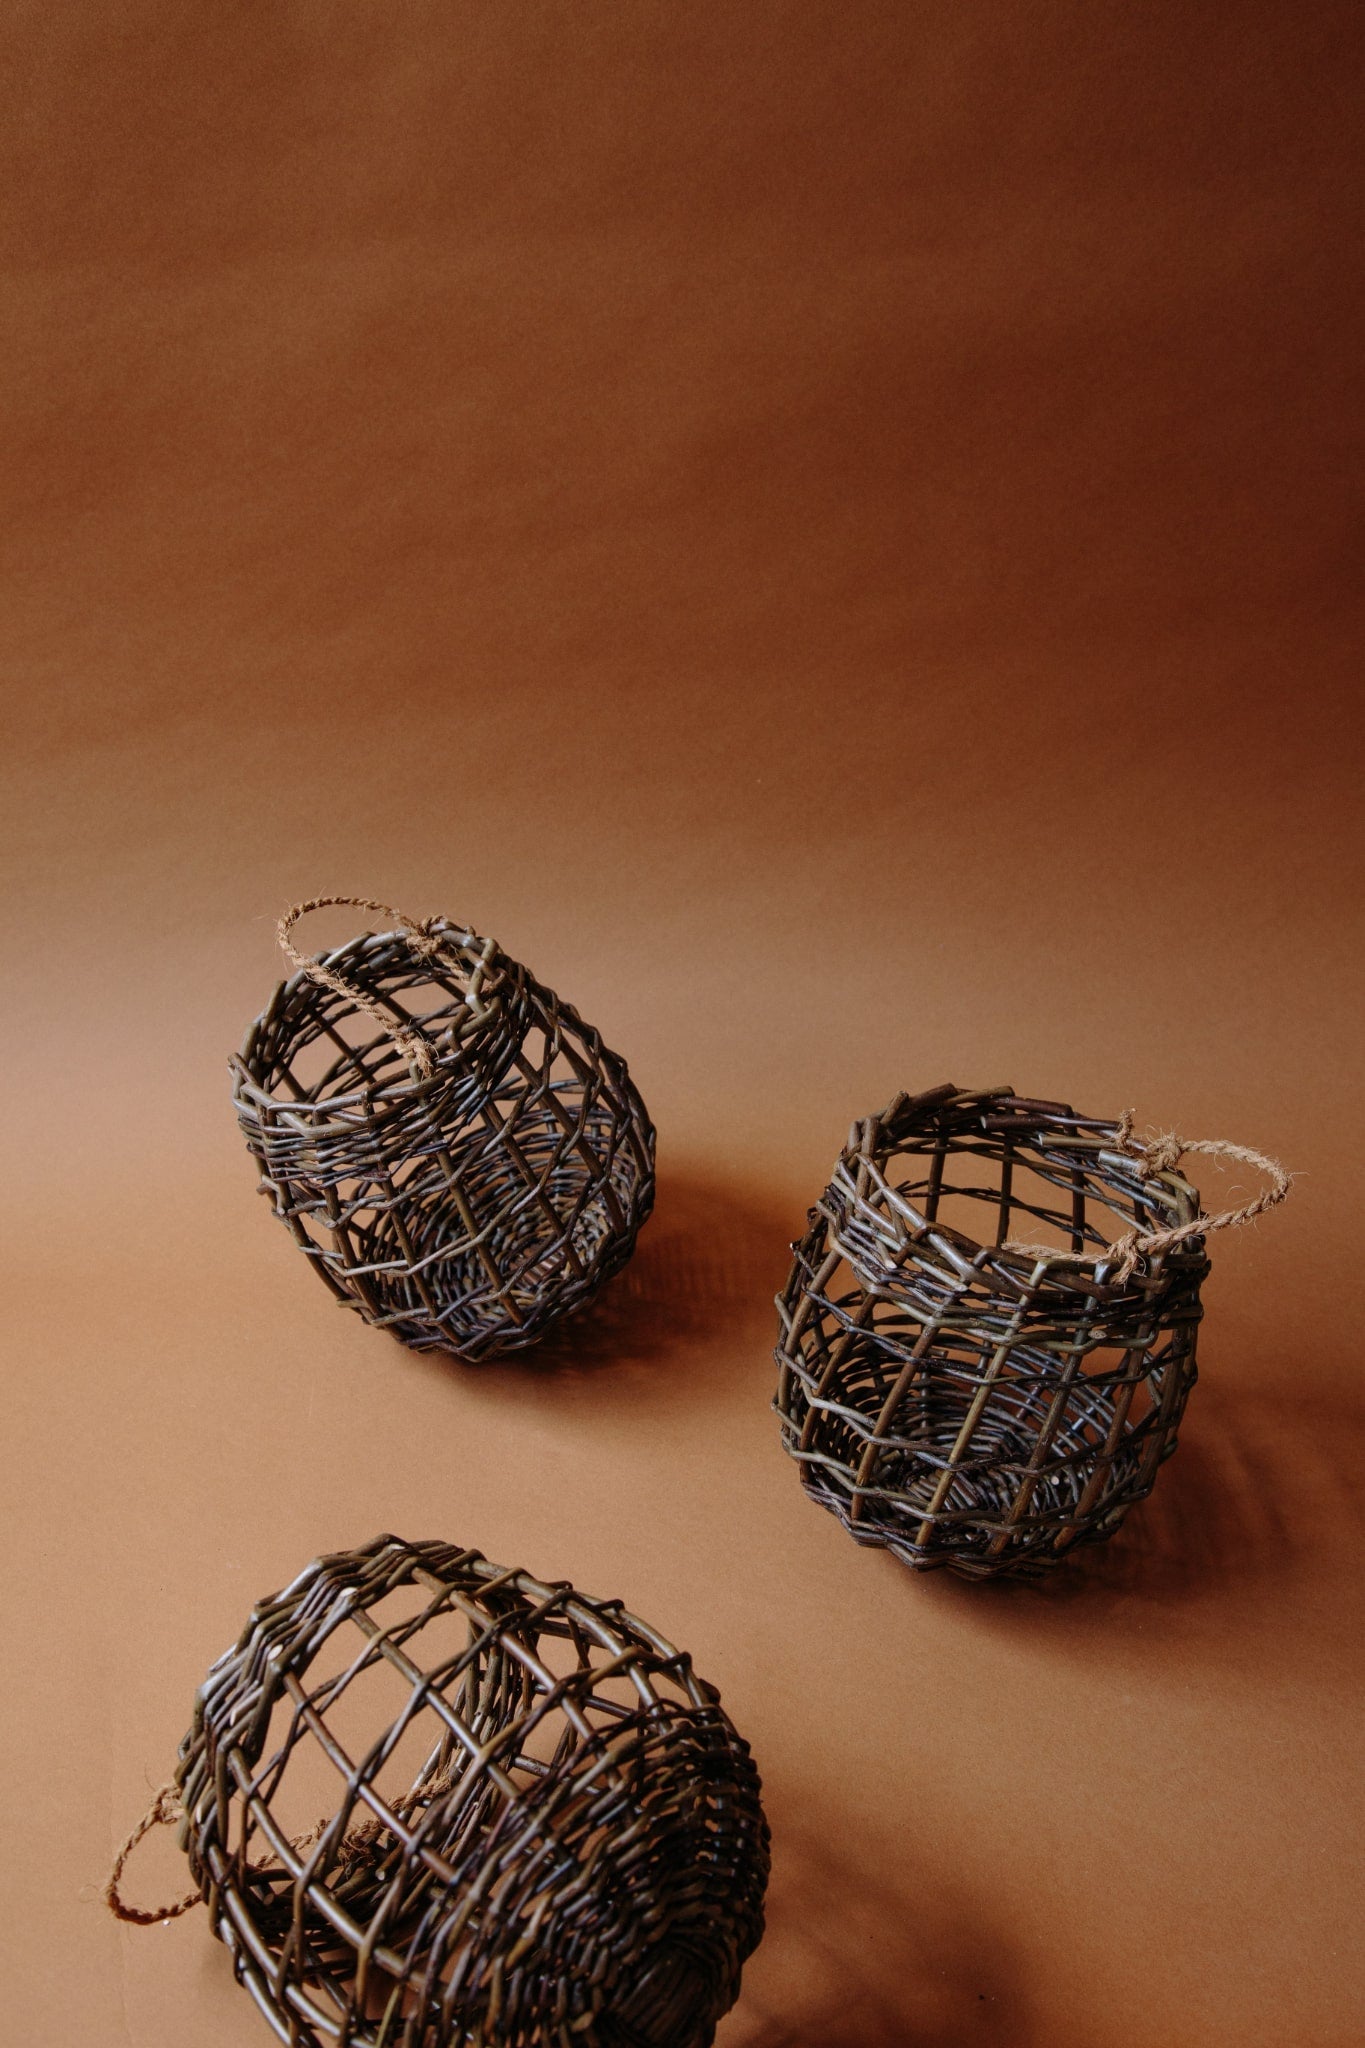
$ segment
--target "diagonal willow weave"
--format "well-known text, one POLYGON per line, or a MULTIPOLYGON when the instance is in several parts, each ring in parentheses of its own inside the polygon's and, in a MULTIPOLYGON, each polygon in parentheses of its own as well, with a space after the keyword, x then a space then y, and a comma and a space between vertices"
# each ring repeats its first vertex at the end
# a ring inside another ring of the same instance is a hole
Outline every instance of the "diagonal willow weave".
POLYGON ((1068 1106, 1020 1098, 1007 1089, 963 1093, 948 1084, 855 1123, 831 1183, 799 1243, 780 1309, 778 1409, 784 1446, 798 1462, 805 1488, 863 1544, 884 1546, 914 1570, 948 1566, 972 1578, 1041 1572, 1078 1543, 1107 1538, 1150 1488, 1170 1452, 1196 1372, 1195 1338, 1207 1261, 1201 1231, 1252 1212, 1202 1219, 1197 1191, 1168 1164, 1161 1171, 1129 1138, 1130 1125, 1076 1115, 1068 1106))
POLYGON ((469 1361, 535 1342, 557 1318, 586 1302, 627 1261, 654 1197, 654 1131, 623 1060, 567 1005, 491 942, 442 918, 388 933, 364 935, 312 962, 279 986, 232 1063, 236 1112, 276 1212, 337 1298, 415 1348, 443 1348, 469 1361))
POLYGON ((738 1992, 741 1965, 760 1939, 769 1842, 750 1752, 687 1657, 621 1608, 492 1564, 474 1551, 385 1537, 316 1562, 281 1594, 258 1605, 237 1646, 209 1672, 177 1764, 182 1846, 236 1971, 281 2040, 309 2048, 702 2048, 738 1992), (300 1835, 294 1825, 322 1805, 326 1818, 300 1835))

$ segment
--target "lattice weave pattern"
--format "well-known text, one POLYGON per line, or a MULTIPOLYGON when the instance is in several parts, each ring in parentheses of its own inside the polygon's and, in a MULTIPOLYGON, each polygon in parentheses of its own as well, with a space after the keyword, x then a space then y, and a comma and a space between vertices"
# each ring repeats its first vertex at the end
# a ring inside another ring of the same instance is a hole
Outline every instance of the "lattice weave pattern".
POLYGON ((833 1178, 799 1245, 780 1309, 777 1401, 784 1445, 799 1463, 804 1486, 864 1544, 884 1546, 915 1570, 948 1566, 969 1577, 1038 1573, 1079 1543, 1109 1537, 1170 1455, 1195 1372, 1195 1336, 1207 1259, 1197 1233, 1158 1253, 1134 1253, 1134 1233, 1182 1229, 1200 1217, 1198 1194, 1187 1181, 1120 1147, 1127 1127, 1001 1090, 967 1093, 946 1085, 855 1123, 833 1178), (1016 1229, 1040 1242, 1015 1245, 1016 1229))
POLYGON ((364 935, 312 962, 279 986, 232 1064, 237 1115, 276 1211, 325 1282, 344 1303, 415 1348, 440 1347, 470 1360, 533 1343, 559 1317, 586 1302, 627 1260, 654 1200, 654 1132, 625 1064, 574 1011, 489 941, 442 918, 403 931, 364 935))
POLYGON ((689 2048, 709 2042, 761 1932, 769 1843, 748 1749, 686 1657, 620 1608, 491 1564, 476 1552, 388 1537, 314 1563, 283 1593, 258 1605, 238 1645, 210 1671, 178 1761, 183 1846, 236 1971, 281 2039, 304 2048, 550 2048, 689 2048))

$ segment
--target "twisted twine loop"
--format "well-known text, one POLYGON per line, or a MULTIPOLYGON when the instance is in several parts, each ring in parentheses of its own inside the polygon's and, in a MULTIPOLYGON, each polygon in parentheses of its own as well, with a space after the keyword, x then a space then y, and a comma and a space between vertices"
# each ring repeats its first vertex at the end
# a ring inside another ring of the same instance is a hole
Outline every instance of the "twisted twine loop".
POLYGON ((1226 1157, 1254 1167, 1266 1175, 1268 1186, 1250 1202, 1209 1215, 1203 1213, 1184 1224, 1154 1231, 1131 1230, 1100 1252, 1066 1253, 1057 1248, 1010 1242, 1004 1249, 1033 1256, 1066 1259, 1069 1263, 1116 1264, 1116 1279, 1121 1285, 1131 1277, 1140 1258, 1174 1249, 1190 1239, 1247 1222, 1282 1202, 1289 1193, 1293 1178, 1281 1163, 1254 1149, 1219 1140, 1191 1140, 1172 1133, 1158 1134, 1144 1141, 1133 1138, 1135 1111, 1129 1108, 1115 1126, 1114 1149, 1139 1160, 1150 1176, 1176 1171, 1186 1154, 1226 1157))
POLYGON ((157 1791, 149 1808, 126 1838, 117 1853, 103 1892, 104 1903, 120 1921, 141 1925, 155 1924, 181 1915, 201 1902, 201 1894, 197 1889, 171 1904, 149 1910, 130 1905, 121 1895, 121 1880, 127 1861, 144 1836, 157 1826, 174 1825, 184 1819, 184 1809, 175 1784, 167 1783, 157 1791))
MULTIPOLYGON (((299 952, 289 935, 297 920, 318 909, 336 906, 356 907, 382 913, 407 935, 418 958, 434 963, 442 955, 442 941, 435 929, 441 920, 436 917, 418 920, 381 901, 345 895, 325 895, 296 904, 280 918, 277 928, 278 943, 286 956, 315 982, 348 1000, 378 1023, 402 1055, 417 1080, 430 1080, 436 1069, 435 1055, 430 1043, 418 1028, 398 1022, 365 992, 317 957, 299 952)), ((455 969, 463 980, 462 970, 455 969)))
MULTIPOLYGON (((146 1910, 129 1904, 122 1895, 121 1882, 127 1861, 144 1837, 156 1827, 178 1825, 185 1817, 185 1809, 174 1781, 159 1787, 148 1809, 119 1848, 103 1892, 104 1903, 117 1919, 131 1924, 151 1925, 175 1918, 203 1902, 201 1892, 197 1889, 168 1905, 146 1910)), ((441 1771, 394 1803, 396 1812, 406 1819, 418 1805, 428 1805, 452 1786, 458 1774, 458 1760, 453 1758, 441 1771)), ((360 1860, 386 1824, 371 1814, 343 1836, 338 1861, 343 1872, 360 1860)), ((289 1847, 299 1853, 316 1845, 331 1824, 325 1817, 304 1834, 289 1838, 289 1847)), ((248 1867, 262 1873, 281 1866, 274 1856, 248 1867)))

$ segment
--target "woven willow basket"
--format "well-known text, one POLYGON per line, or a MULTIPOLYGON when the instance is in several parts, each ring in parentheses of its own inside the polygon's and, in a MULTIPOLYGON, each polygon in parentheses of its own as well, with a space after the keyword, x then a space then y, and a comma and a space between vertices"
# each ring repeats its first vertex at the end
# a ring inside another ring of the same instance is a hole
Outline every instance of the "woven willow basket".
POLYGON ((1282 1199, 1290 1184, 1281 1167, 1244 1147, 1170 1139, 1134 1144, 1129 1117, 1115 1123, 1001 1090, 963 1093, 948 1084, 855 1123, 833 1178, 800 1243, 779 1307, 777 1408, 785 1447, 798 1462, 804 1487, 863 1544, 883 1546, 917 1571, 945 1566, 971 1578, 1036 1574, 1082 1543, 1110 1537, 1171 1453, 1195 1372, 1206 1232, 1244 1220, 1282 1199), (1266 1171, 1272 1186, 1256 1201, 1213 1218, 1202 1215, 1197 1190, 1174 1169, 1187 1150, 1225 1154, 1266 1171))
POLYGON ((621 1608, 489 1563, 475 1551, 385 1537, 314 1563, 282 1593, 259 1604, 238 1644, 208 1673, 170 1785, 121 1850, 105 1896, 120 1917, 150 1923, 203 1901, 242 1981, 281 2040, 305 2048, 702 2048, 737 1995, 742 1965, 761 1936, 769 1841, 750 1752, 687 1657, 621 1608), (161 1913, 128 1906, 120 1887, 127 1855, 152 1825, 177 1821, 197 1890, 161 1913))
POLYGON ((278 987, 232 1063, 237 1115, 275 1211, 339 1300, 415 1348, 443 1348, 469 1361, 528 1345, 564 1314, 584 1304, 627 1261, 654 1196, 654 1131, 623 1060, 564 1002, 488 940, 440 917, 419 923, 368 899, 320 897, 282 920, 281 942, 300 970, 278 987), (315 960, 296 953, 287 936, 295 918, 332 902, 384 911, 399 929, 363 935, 315 960))

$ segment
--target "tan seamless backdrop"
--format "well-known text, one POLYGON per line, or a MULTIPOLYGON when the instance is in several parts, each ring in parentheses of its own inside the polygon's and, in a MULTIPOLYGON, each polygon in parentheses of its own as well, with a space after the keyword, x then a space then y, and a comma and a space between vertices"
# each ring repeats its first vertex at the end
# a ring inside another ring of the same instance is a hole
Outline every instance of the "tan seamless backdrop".
MULTIPOLYGON (((97 1902, 112 1847, 168 1772, 201 1675, 261 1596, 312 1557, 386 1529, 461 1541, 626 1602, 690 1648, 756 1749, 776 1842, 769 1930, 719 2048, 1352 2048, 1364 2037, 1359 1892, 1362 1495, 1358 584, 1359 15, 1347 5, 648 5, 16 3, 3 27, 0 634, 7 716, 3 1800, 4 2039, 103 2048, 244 2048, 267 2037, 199 1914, 150 1932, 117 1928, 97 1902), (852 1115, 942 1079, 1020 1089, 1278 1152, 1300 1173, 1290 1206, 1215 1250, 1203 1364, 1179 1453, 1120 1538, 1034 1593, 912 1578, 805 1501, 770 1416, 773 1289, 852 1115), (405 1351, 334 1308, 260 1201, 229 1109, 225 1060, 277 976, 272 919, 295 896, 340 888, 490 930, 625 1049, 661 1130, 659 1211, 610 1299, 536 1359, 470 1370, 405 1351)), ((168 1845, 140 1866, 146 1896, 181 1879, 168 1845)))

